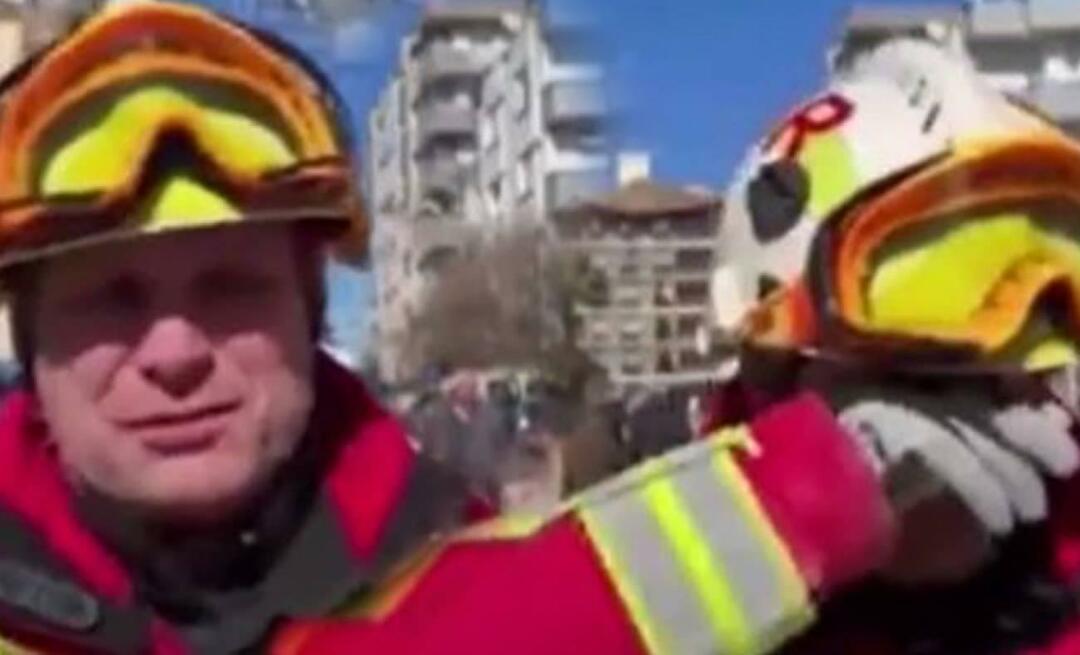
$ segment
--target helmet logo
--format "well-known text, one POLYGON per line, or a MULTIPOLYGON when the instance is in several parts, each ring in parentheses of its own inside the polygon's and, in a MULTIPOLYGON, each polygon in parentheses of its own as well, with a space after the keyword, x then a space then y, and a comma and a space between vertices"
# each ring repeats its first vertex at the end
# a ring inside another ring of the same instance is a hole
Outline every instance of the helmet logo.
POLYGON ((807 138, 814 134, 831 130, 844 123, 853 113, 854 108, 851 102, 837 93, 830 93, 804 106, 778 127, 768 138, 764 144, 767 152, 778 148, 780 157, 791 159, 799 155, 807 138))

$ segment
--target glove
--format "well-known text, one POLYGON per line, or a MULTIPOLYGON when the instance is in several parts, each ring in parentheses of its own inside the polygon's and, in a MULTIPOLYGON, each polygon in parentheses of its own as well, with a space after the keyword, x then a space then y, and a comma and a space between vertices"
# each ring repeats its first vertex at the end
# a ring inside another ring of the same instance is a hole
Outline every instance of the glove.
POLYGON ((927 475, 909 476, 906 484, 890 485, 890 496, 899 514, 925 499, 927 495, 952 492, 990 534, 1005 537, 1019 525, 1038 522, 1047 516, 1046 477, 1064 478, 1074 473, 1080 465, 1080 450, 1070 434, 1071 418, 1053 401, 999 405, 989 395, 970 388, 937 395, 898 387, 857 385, 822 390, 834 407, 841 423, 860 446, 875 470, 887 481, 892 472, 910 467, 913 459, 927 475))

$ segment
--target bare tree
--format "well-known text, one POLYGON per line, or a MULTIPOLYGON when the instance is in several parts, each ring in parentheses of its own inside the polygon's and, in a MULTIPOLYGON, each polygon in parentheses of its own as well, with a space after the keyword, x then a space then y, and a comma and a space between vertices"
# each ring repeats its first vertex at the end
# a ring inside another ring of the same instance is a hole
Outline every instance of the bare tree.
MULTIPOLYGON (((605 478, 630 461, 617 438, 616 426, 603 405, 604 374, 575 343, 574 306, 603 290, 583 259, 559 248, 542 230, 519 229, 475 244, 468 255, 446 265, 430 288, 426 301, 415 318, 406 342, 414 371, 430 364, 442 369, 516 370, 524 374, 532 391, 515 387, 507 405, 488 397, 494 411, 509 411, 515 418, 504 429, 503 441, 487 449, 491 457, 485 459, 487 469, 463 463, 466 458, 449 455, 444 459, 472 481, 494 480, 504 502, 514 505, 552 498, 553 491, 570 492, 605 478)), ((456 443, 464 453, 466 441, 491 441, 491 435, 473 425, 461 425, 450 439, 443 434, 455 423, 434 401, 426 430, 417 422, 415 429, 422 441, 433 442, 432 453, 437 453, 441 443, 456 443)))
POLYGON ((415 369, 431 363, 453 368, 527 367, 535 369, 571 388, 579 389, 595 371, 589 359, 574 343, 575 328, 572 307, 586 286, 581 280, 585 270, 578 259, 560 250, 542 231, 521 229, 475 245, 471 256, 459 259, 445 267, 430 289, 427 301, 416 316, 407 339, 407 351, 415 369))

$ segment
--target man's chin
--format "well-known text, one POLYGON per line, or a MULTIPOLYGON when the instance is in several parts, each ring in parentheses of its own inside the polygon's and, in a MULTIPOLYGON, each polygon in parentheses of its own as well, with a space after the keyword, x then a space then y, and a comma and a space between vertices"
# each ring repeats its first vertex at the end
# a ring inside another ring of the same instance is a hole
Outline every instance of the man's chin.
POLYGON ((257 479, 253 472, 226 469, 193 462, 170 462, 157 467, 155 478, 149 481, 148 486, 139 503, 142 513, 155 522, 191 524, 211 524, 226 521, 244 509, 247 503, 256 493, 257 479))

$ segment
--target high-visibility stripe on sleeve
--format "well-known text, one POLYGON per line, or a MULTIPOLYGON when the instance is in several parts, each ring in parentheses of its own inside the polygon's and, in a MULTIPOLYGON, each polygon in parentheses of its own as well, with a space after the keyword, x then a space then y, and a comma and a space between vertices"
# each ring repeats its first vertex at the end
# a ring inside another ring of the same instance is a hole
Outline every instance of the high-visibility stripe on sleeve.
POLYGON ((0 636, 0 655, 35 655, 34 652, 5 639, 3 636, 0 636))
POLYGON ((806 625, 812 618, 808 593, 790 557, 731 457, 732 446, 750 446, 749 434, 728 433, 643 464, 579 498, 577 512, 648 650, 654 653, 751 655, 765 652, 806 625))
POLYGON ((672 556, 678 564, 694 595, 704 611, 715 642, 723 646, 722 653, 752 653, 753 637, 737 591, 733 587, 730 572, 726 571, 717 551, 717 545, 709 542, 708 537, 701 529, 706 524, 695 522, 687 487, 691 480, 676 481, 665 476, 659 476, 644 487, 640 493, 660 531, 666 540, 672 556))
POLYGON ((808 588, 794 560, 759 503, 748 481, 739 470, 729 450, 721 450, 715 455, 714 464, 719 476, 728 486, 733 495, 740 514, 771 567, 776 576, 776 595, 781 601, 778 615, 771 617, 766 616, 767 610, 758 614, 758 624, 763 625, 773 624, 772 630, 758 633, 759 647, 762 652, 771 652, 792 635, 800 632, 814 620, 814 612, 808 588))

